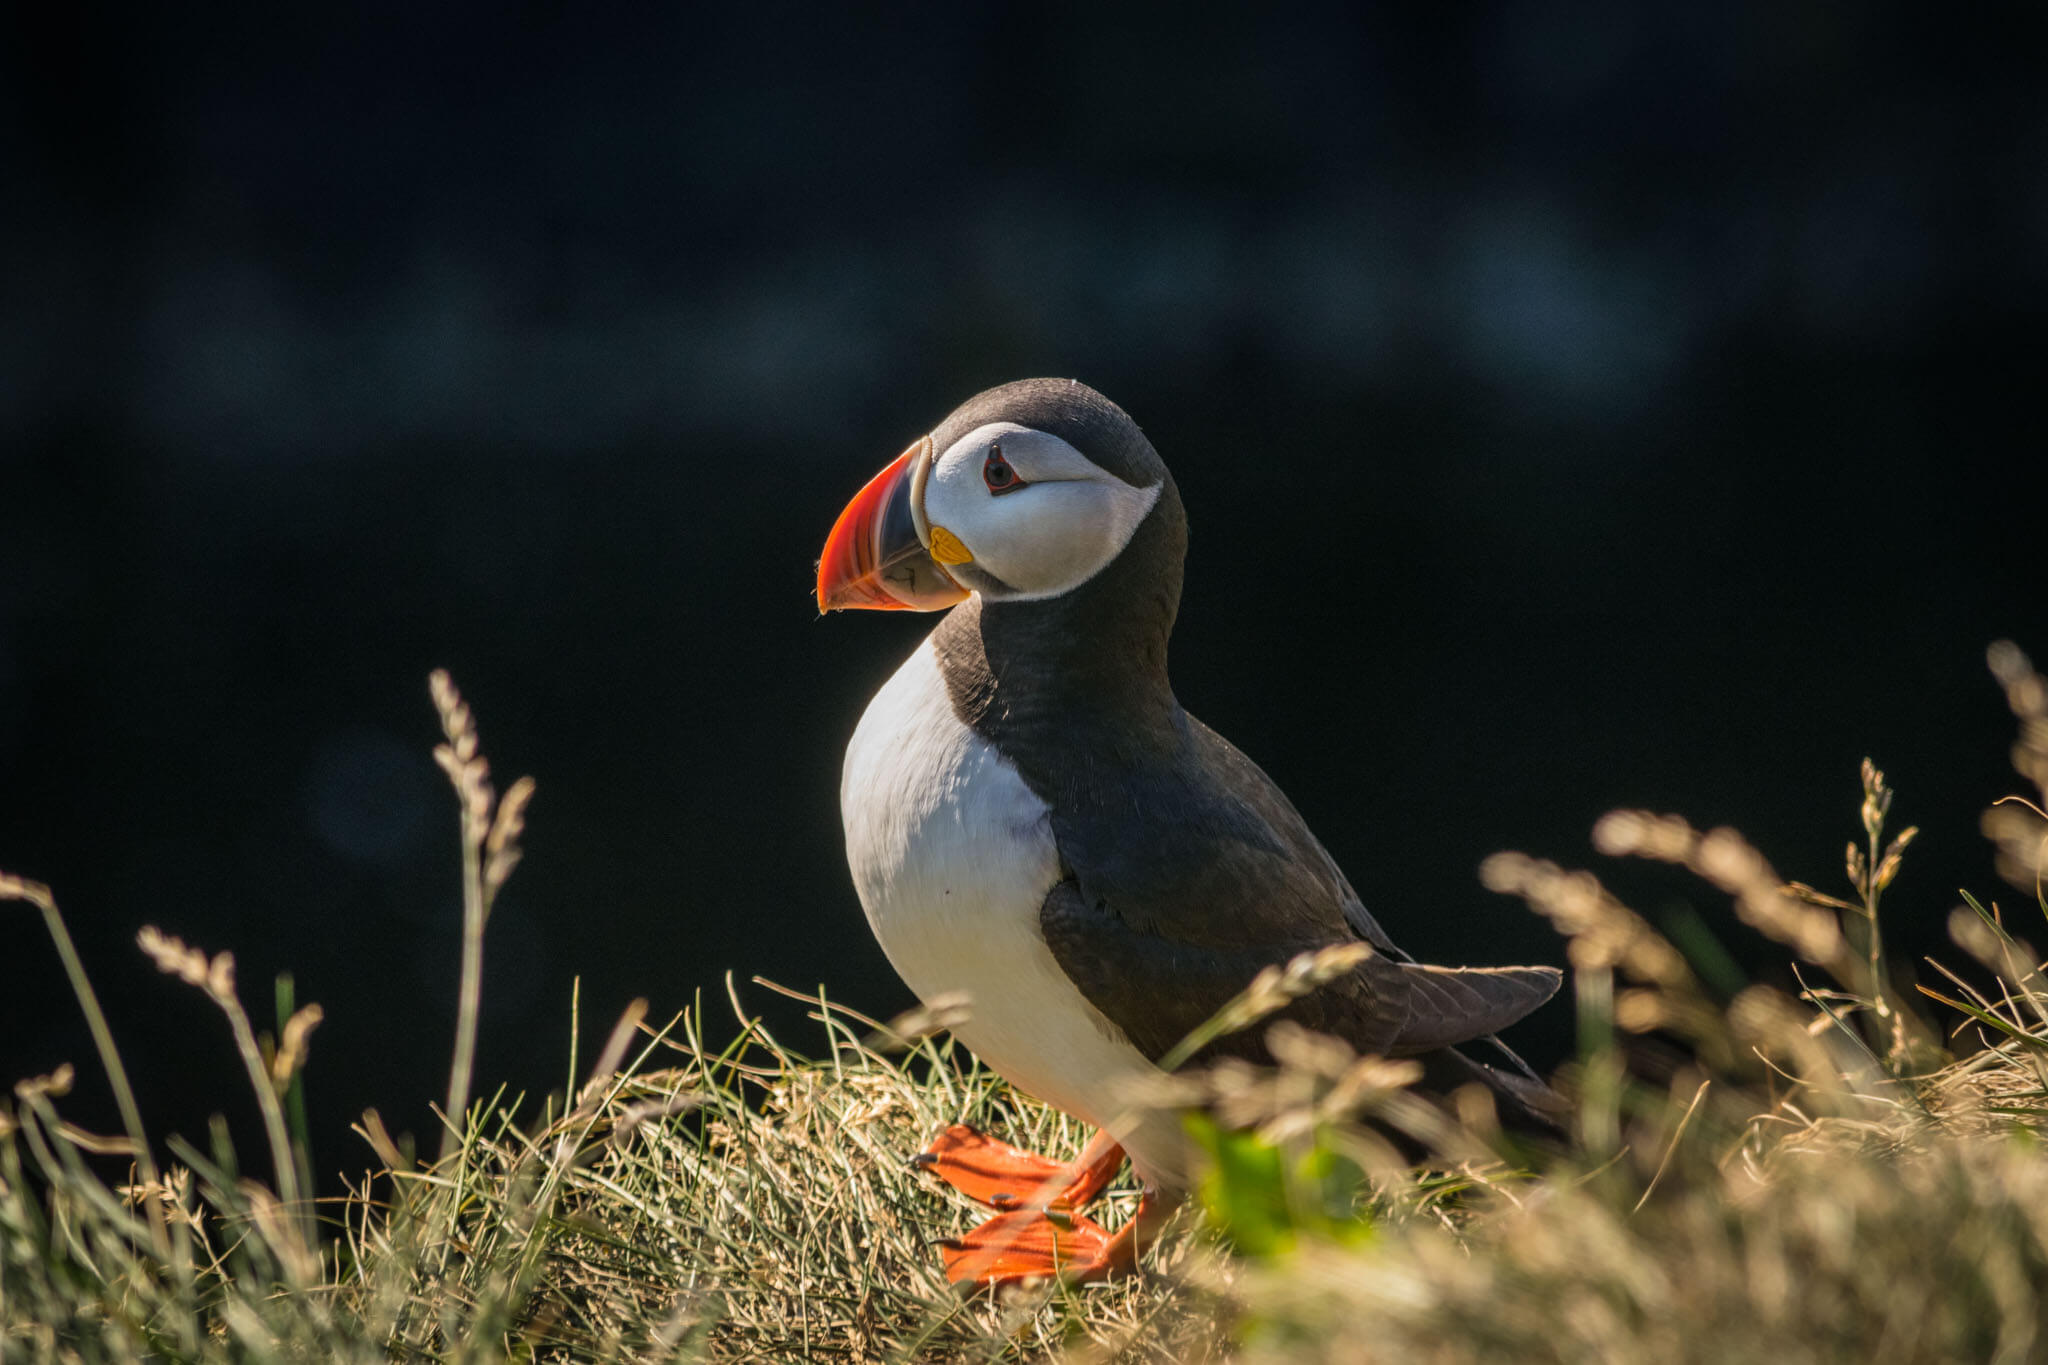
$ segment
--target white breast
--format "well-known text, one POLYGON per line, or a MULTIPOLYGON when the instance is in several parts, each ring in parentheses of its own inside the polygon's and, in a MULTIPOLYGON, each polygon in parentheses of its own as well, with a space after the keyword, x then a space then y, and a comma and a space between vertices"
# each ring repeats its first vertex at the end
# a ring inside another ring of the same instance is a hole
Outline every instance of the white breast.
POLYGON ((1170 1116, 1128 1114, 1125 1079, 1151 1065, 1082 995, 1052 957, 1039 928, 1040 906, 1060 875, 1047 809, 1002 755, 955 716, 928 639, 872 700, 848 747, 840 798, 852 875, 871 928, 896 970, 922 1001, 953 991, 969 995, 971 1017, 954 1031, 982 1060, 1022 1090, 1116 1134, 1147 1181, 1180 1184, 1179 1130, 1170 1116))

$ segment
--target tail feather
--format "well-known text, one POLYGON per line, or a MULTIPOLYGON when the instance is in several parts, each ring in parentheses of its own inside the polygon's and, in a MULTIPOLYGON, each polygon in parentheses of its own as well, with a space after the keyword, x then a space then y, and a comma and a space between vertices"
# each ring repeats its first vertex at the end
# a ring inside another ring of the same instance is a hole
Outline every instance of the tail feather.
POLYGON ((1419 1059, 1424 1068, 1423 1086, 1434 1092, 1446 1095, 1465 1085, 1479 1084, 1492 1094, 1497 1115, 1506 1128, 1525 1137, 1552 1140, 1566 1137, 1570 1108, 1566 1100, 1538 1078, 1513 1074, 1468 1056, 1452 1047, 1427 1054, 1419 1059))
POLYGON ((1552 967, 1447 967, 1417 964, 1401 964, 1409 989, 1409 1016, 1387 1052, 1395 1056, 1413 1056, 1488 1036, 1521 1019, 1548 1000, 1561 985, 1561 971, 1552 967))

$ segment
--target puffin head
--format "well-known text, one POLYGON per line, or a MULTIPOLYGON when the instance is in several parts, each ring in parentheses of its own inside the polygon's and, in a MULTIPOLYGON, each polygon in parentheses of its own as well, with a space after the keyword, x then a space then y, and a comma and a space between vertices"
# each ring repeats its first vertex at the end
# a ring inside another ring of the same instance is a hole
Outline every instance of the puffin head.
POLYGON ((821 611, 855 608, 941 611, 978 592, 989 603, 1042 601, 1063 596, 1092 581, 1121 556, 1164 499, 1179 526, 1179 501, 1164 463, 1134 422, 1114 403, 1076 380, 1028 379, 992 388, 971 398, 889 464, 856 495, 832 527, 818 568, 817 601, 821 611))

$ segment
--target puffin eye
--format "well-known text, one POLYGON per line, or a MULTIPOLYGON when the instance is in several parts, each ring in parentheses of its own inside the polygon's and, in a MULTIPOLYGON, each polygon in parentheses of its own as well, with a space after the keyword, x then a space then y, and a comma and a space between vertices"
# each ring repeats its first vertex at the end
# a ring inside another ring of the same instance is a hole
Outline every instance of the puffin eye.
POLYGON ((1019 477, 1003 456, 999 443, 992 444, 985 460, 983 475, 985 484, 992 495, 1001 495, 1026 486, 1026 482, 1019 477))

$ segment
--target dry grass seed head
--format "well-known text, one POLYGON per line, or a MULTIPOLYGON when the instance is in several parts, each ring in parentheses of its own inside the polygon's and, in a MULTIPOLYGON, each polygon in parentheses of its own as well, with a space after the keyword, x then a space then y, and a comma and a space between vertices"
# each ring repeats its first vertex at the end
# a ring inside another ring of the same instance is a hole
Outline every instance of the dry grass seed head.
POLYGON ((513 783, 498 806, 485 842, 486 860, 484 874, 486 895, 493 899, 506 883, 523 856, 518 840, 524 829, 525 813, 537 786, 531 776, 523 776, 513 783))
POLYGON ((1609 856, 1637 856, 1687 867, 1733 897, 1738 916, 1749 926, 1794 949, 1809 962, 1836 970, 1844 965, 1845 950, 1839 925, 1835 918, 1785 892, 1785 885, 1758 851, 1733 830, 1723 827, 1702 835, 1680 817, 1637 810, 1618 810, 1601 817, 1594 829, 1594 846, 1609 856))
POLYGON ((52 891, 46 884, 0 871, 0 900, 18 900, 32 904, 47 913, 54 910, 55 904, 52 891))
POLYGON ((1569 939, 1568 953, 1574 966, 1585 971, 1619 967, 1635 979, 1691 994, 1698 988, 1682 956, 1640 916, 1609 894, 1589 871, 1568 872, 1554 863, 1511 852, 1493 854, 1481 864, 1480 879, 1489 891, 1520 896, 1569 939))
POLYGON ((17 1097, 25 1101, 44 1098, 60 1097, 70 1093, 75 1079, 75 1070, 69 1062, 61 1064, 50 1073, 17 1080, 13 1088, 17 1097))
POLYGON ((2036 786, 2044 803, 2048 803, 2048 680, 2035 671, 2026 654, 2010 641, 2000 641, 1988 648, 1987 661, 1991 671, 2005 691, 2010 708, 2022 724, 2012 755, 2013 767, 2036 786))
POLYGON ((1220 1012, 1219 1019, 1223 1033, 1237 1032, 1282 1009, 1295 1000, 1348 973, 1375 954, 1373 949, 1365 943, 1344 943, 1298 954, 1283 965, 1270 965, 1260 970, 1248 988, 1220 1012))
POLYGON ((303 1066, 308 1055, 311 1031, 324 1019, 324 1010, 316 1003, 310 1003, 294 1011, 283 1027, 278 1045, 269 1063, 273 1084, 281 1090, 288 1086, 292 1079, 303 1066))
POLYGON ((2048 873, 2048 680, 2035 671, 2026 654, 2010 641, 2001 641, 1990 647, 1986 659, 2020 725, 2010 757, 2016 771, 2035 786, 2035 799, 2007 797, 1994 804, 1983 816, 1982 830, 1998 849, 1998 873, 2013 885, 2029 888, 2044 905, 2048 905, 2048 894, 2043 891, 2044 873, 2048 873))
POLYGON ((153 926, 145 925, 137 934, 137 945, 152 959, 163 973, 176 976, 188 984, 202 989, 219 1004, 227 1005, 236 1003, 234 961, 232 952, 223 951, 210 958, 203 951, 187 945, 178 937, 164 934, 153 926))
POLYGON ((902 1050, 924 1040, 955 1029, 972 1018, 972 1000, 966 991, 936 993, 931 1000, 899 1015, 873 1031, 865 1041, 865 1046, 878 1051, 902 1050))
POLYGON ((488 762, 479 751, 479 738, 472 713, 446 671, 437 669, 429 676, 430 691, 441 720, 447 742, 435 748, 434 758, 451 780, 462 806, 464 839, 472 853, 482 848, 488 836, 494 793, 490 783, 488 762))

